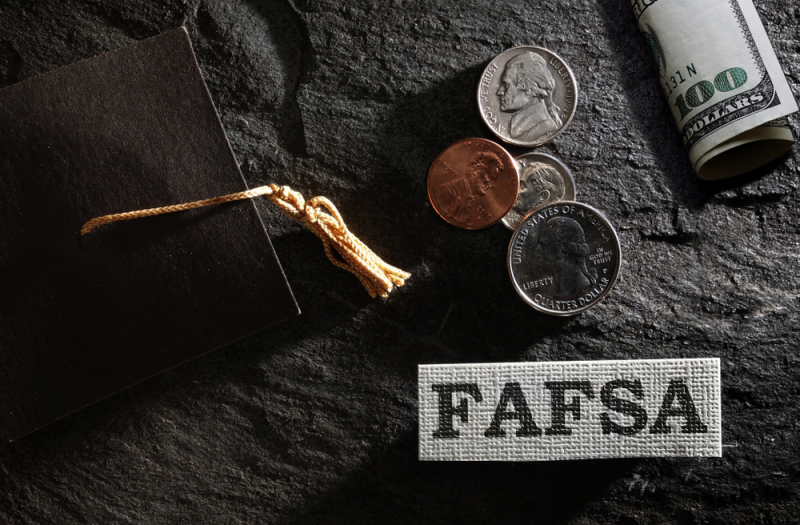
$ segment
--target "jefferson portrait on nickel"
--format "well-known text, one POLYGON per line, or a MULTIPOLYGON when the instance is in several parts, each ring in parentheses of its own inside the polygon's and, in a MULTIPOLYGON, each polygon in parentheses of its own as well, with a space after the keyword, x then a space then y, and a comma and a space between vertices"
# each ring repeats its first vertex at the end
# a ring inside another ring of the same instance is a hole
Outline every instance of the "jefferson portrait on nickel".
POLYGON ((509 129, 510 138, 525 142, 537 142, 544 136, 558 131, 563 124, 559 115, 560 109, 553 101, 553 94, 555 87, 555 80, 544 58, 535 53, 528 51, 515 56, 507 62, 501 80, 501 85, 496 94, 500 100, 501 111, 512 114, 509 129))

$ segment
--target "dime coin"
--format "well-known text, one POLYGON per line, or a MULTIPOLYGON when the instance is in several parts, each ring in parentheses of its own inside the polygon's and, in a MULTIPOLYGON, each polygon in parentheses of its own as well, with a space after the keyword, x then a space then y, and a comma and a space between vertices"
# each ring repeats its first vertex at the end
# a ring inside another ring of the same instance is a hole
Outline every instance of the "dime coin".
POLYGON ((489 128, 503 141, 519 146, 534 147, 543 144, 561 132, 570 122, 575 112, 577 104, 578 87, 572 70, 559 56, 546 49, 532 46, 519 46, 505 51, 492 60, 483 73, 478 89, 478 102, 482 118, 489 128))
POLYGON ((572 201, 563 201, 545 205, 533 211, 523 218, 513 235, 508 252, 508 266, 513 285, 522 298, 535 309, 548 314, 563 316, 578 314, 595 305, 608 294, 616 283, 621 263, 621 248, 618 235, 608 219, 599 211, 587 205, 572 201))
POLYGON ((516 164, 511 156, 499 145, 489 140, 478 138, 470 138, 456 142, 439 154, 433 162, 429 171, 427 183, 428 195, 435 211, 445 220, 455 226, 467 229, 480 229, 496 223, 510 210, 516 200, 519 189, 519 178, 516 164))
POLYGON ((569 168, 556 158, 545 154, 531 152, 515 158, 520 176, 520 190, 516 201, 511 210, 502 220, 503 224, 511 230, 515 229, 522 217, 534 209, 548 203, 563 200, 575 201, 575 183, 569 168))

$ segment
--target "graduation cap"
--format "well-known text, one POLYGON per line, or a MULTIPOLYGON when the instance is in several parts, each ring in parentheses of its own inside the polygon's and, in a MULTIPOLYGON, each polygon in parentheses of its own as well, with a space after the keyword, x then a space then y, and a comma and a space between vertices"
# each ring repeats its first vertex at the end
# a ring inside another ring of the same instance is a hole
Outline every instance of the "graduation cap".
POLYGON ((0 440, 12 440, 59 419, 91 403, 181 363, 300 313, 253 202, 221 204, 180 213, 103 226, 100 245, 92 251, 81 246, 79 231, 86 220, 117 211, 133 210, 244 191, 246 186, 196 62, 187 33, 183 28, 86 60, 0 90, 0 440))

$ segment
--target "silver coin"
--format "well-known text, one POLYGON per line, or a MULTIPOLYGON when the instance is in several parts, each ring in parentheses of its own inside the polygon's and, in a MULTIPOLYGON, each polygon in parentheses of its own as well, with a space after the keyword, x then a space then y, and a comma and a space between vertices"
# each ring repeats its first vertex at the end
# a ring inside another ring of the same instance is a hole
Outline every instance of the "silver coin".
POLYGON ((502 220, 503 224, 509 229, 514 230, 524 216, 536 208, 549 203, 564 200, 572 201, 576 199, 575 183, 571 172, 567 166, 557 159, 549 155, 531 152, 520 156, 515 159, 520 176, 520 187, 517 199, 511 209, 502 220))
POLYGON ((483 73, 478 89, 478 102, 482 118, 487 125, 499 138, 508 143, 528 147, 539 146, 559 134, 569 123, 573 117, 577 105, 578 87, 572 70, 559 56, 546 49, 533 46, 520 46, 505 51, 492 60, 483 73))
POLYGON ((578 314, 594 306, 610 292, 616 283, 621 263, 621 248, 619 238, 613 226, 601 212, 587 205, 572 201, 561 201, 540 207, 523 218, 512 237, 508 252, 508 266, 513 285, 522 298, 535 309, 548 314, 563 316, 578 314))

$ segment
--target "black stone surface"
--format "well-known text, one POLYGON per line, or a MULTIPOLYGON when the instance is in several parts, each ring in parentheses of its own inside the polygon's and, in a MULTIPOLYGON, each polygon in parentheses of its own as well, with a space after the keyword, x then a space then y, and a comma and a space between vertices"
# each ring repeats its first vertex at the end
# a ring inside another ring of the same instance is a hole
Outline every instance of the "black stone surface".
MULTIPOLYGON (((275 182, 334 199, 352 230, 388 261, 415 275, 387 301, 370 300, 354 277, 328 263, 316 238, 264 201, 258 205, 303 314, 101 402, 39 432, 0 449, 0 520, 12 523, 496 523, 653 524, 797 523, 800 519, 798 304, 800 285, 797 152, 751 176, 715 184, 702 183, 693 174, 627 1, 366 1, 94 1, 32 2, 1 0, 0 5, 0 86, 9 84, 181 25, 187 25, 202 69, 249 185, 275 182), (416 459, 416 367, 417 363, 691 357, 722 358, 724 454, 720 459, 637 459, 515 464, 418 463, 416 459), (556 319, 535 313, 513 292, 503 263, 510 233, 501 224, 482 231, 456 230, 437 217, 426 200, 425 179, 429 163, 440 150, 459 138, 491 135, 481 124, 475 101, 476 85, 485 62, 507 47, 526 44, 547 46, 571 63, 582 90, 573 125, 543 149, 572 166, 581 200, 606 212, 621 233, 624 255, 621 281, 603 305, 573 319, 556 319)), ((800 83, 799 4, 758 0, 757 6, 795 93, 800 83)))

